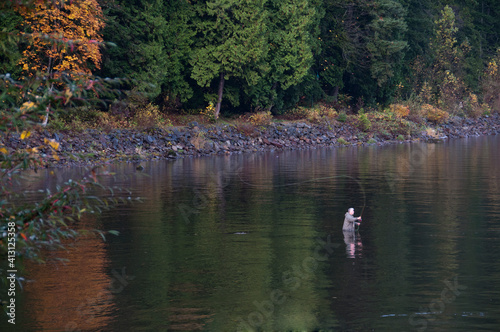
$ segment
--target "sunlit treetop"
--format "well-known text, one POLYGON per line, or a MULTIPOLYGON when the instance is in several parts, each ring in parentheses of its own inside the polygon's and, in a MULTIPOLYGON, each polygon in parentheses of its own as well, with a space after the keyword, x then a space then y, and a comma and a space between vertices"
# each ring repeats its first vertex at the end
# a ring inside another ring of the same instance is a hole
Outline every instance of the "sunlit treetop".
POLYGON ((101 62, 101 53, 99 47, 102 38, 99 32, 104 27, 103 14, 101 8, 96 0, 82 0, 78 1, 39 1, 29 6, 20 6, 16 9, 24 17, 24 32, 30 35, 32 41, 23 52, 20 62, 24 73, 29 76, 37 72, 42 72, 56 76, 63 72, 69 73, 73 76, 78 75, 91 75, 93 69, 99 69, 101 62))

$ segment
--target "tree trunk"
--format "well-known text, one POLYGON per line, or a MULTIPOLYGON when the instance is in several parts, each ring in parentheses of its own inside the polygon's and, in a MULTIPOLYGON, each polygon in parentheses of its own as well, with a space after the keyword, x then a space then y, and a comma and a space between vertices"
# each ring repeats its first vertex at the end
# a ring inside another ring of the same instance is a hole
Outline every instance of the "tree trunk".
POLYGON ((41 124, 44 128, 47 125, 49 116, 50 106, 50 105, 46 107, 46 112, 43 122, 41 124))
POLYGON ((220 77, 219 87, 218 94, 218 99, 214 115, 215 119, 218 119, 220 111, 223 94, 224 84, 225 83, 224 74, 225 73, 221 72, 220 77))
MULTIPOLYGON (((49 116, 50 108, 50 103, 46 108, 46 114, 44 119, 41 125, 44 127, 47 125, 49 116)), ((53 83, 49 89, 49 95, 51 95, 53 90, 53 83)))
POLYGON ((336 102, 337 100, 337 99, 339 91, 339 87, 337 84, 333 90, 333 94, 332 98, 333 97, 336 102))
MULTIPOLYGON (((274 105, 274 100, 275 98, 273 94, 271 101, 270 100, 270 104, 267 111, 270 112, 272 108, 274 105)), ((278 82, 275 82, 271 88, 271 91, 275 90, 277 88, 278 82)))

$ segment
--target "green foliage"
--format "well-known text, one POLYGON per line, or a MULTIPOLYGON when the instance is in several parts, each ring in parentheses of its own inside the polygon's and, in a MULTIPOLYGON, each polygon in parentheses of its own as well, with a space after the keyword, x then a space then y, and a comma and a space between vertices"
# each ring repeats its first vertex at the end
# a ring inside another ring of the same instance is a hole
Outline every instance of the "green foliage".
POLYGON ((470 48, 466 40, 460 46, 456 38, 458 30, 455 13, 450 6, 445 6, 441 13, 440 17, 435 22, 436 25, 435 36, 431 44, 431 50, 435 56, 429 80, 432 101, 441 108, 453 113, 459 112, 464 100, 468 94, 468 89, 464 81, 465 74, 464 71, 464 57, 470 48))
POLYGON ((14 77, 18 77, 20 73, 21 68, 17 65, 21 57, 19 49, 18 39, 15 33, 17 33, 17 28, 22 20, 21 16, 13 10, 4 9, 6 10, 0 10, 0 33, 2 41, 1 45, 2 51, 0 51, 0 73, 9 73, 14 77))
POLYGON ((345 139, 341 137, 342 138, 338 138, 337 140, 337 144, 338 143, 342 145, 347 145, 348 143, 345 139))
POLYGON ((261 60, 261 68, 265 69, 261 73, 258 83, 254 86, 250 86, 249 94, 251 95, 253 105, 258 108, 264 108, 271 109, 276 102, 280 105, 281 101, 276 101, 279 90, 285 90, 300 83, 307 74, 312 63, 313 56, 312 51, 313 43, 310 30, 316 11, 308 1, 302 0, 298 1, 294 0, 279 1, 271 0, 266 2, 266 25, 268 50, 261 60))
POLYGON ((189 23, 194 13, 191 5, 187 1, 177 0, 165 2, 144 0, 133 2, 120 0, 108 3, 104 11, 107 18, 106 26, 103 33, 103 38, 116 44, 118 46, 105 49, 103 64, 103 69, 100 74, 104 76, 119 77, 126 77, 134 79, 138 82, 134 87, 137 91, 149 93, 150 101, 163 93, 163 100, 167 103, 174 103, 178 97, 181 101, 186 101, 193 96, 193 90, 188 81, 189 77, 187 68, 194 32, 189 23))
MULTIPOLYGON (((280 114, 299 105, 308 107, 326 97, 335 104, 339 95, 348 94, 353 97, 349 104, 381 105, 388 106, 396 97, 398 104, 412 97, 422 103, 431 103, 452 113, 459 113, 458 107, 475 94, 481 101, 484 93, 484 68, 499 46, 498 33, 500 26, 500 2, 493 0, 474 1, 388 0, 374 1, 362 0, 244 0, 176 0, 168 1, 146 0, 128 1, 122 0, 100 1, 106 18, 103 38, 117 46, 103 48, 103 64, 99 76, 126 77, 133 79, 121 87, 148 94, 147 103, 154 102, 164 111, 182 111, 186 109, 204 109, 210 101, 214 103, 216 116, 221 110, 221 101, 227 107, 221 111, 229 115, 236 112, 269 111, 280 114)), ((0 58, 0 72, 10 72, 12 77, 18 77, 19 42, 23 38, 17 32, 21 17, 12 9, 19 1, 2 3, 0 29, 3 39, 3 52, 0 58)))
POLYGON ((403 36, 407 29, 407 25, 404 19, 406 12, 403 7, 399 2, 392 0, 382 0, 375 5, 371 14, 372 20, 368 25, 372 34, 367 44, 367 49, 370 53, 371 60, 370 69, 372 77, 375 79, 379 87, 387 83, 390 78, 394 76, 396 71, 400 69, 407 45, 407 41, 403 40, 403 36))
POLYGON ((201 1, 197 2, 196 7, 198 16, 196 20, 197 40, 190 63, 192 67, 191 77, 202 87, 209 87, 214 80, 218 78, 218 97, 215 114, 215 118, 218 117, 222 100, 225 81, 232 77, 239 77, 248 85, 255 85, 259 80, 258 64, 266 53, 265 42, 265 24, 266 14, 264 10, 264 4, 263 0, 241 1, 232 0, 226 1, 214 0, 205 2, 201 1))
POLYGON ((325 15, 320 24, 320 28, 321 52, 316 56, 314 68, 319 74, 322 86, 326 94, 335 96, 344 85, 343 76, 351 59, 353 53, 350 47, 355 45, 349 41, 347 32, 345 29, 341 18, 343 9, 340 2, 336 0, 326 0, 324 4, 325 15))
POLYGON ((436 28, 435 33, 435 37, 431 45, 433 51, 435 55, 435 66, 436 73, 443 73, 447 70, 455 70, 457 65, 461 59, 460 58, 460 50, 457 46, 457 41, 456 36, 458 29, 455 23, 455 15, 451 7, 445 6, 441 13, 441 17, 435 21, 436 28))
POLYGON ((342 122, 346 122, 347 120, 347 115, 345 111, 341 111, 343 112, 340 112, 337 118, 337 121, 342 122))
POLYGON ((367 130, 368 132, 371 127, 371 123, 366 114, 360 114, 359 117, 360 129, 366 132, 367 130))

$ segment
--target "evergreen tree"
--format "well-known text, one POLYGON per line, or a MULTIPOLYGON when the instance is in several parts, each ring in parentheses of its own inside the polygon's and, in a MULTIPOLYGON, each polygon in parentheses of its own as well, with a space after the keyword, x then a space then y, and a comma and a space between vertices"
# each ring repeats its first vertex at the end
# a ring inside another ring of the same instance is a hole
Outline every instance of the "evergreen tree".
POLYGON ((457 40, 456 36, 458 29, 455 23, 455 15, 451 7, 447 6, 441 11, 441 17, 437 20, 435 22, 436 27, 435 36, 431 44, 432 50, 435 55, 435 73, 442 73, 448 70, 454 70, 459 62, 459 50, 457 47, 457 40))
POLYGON ((313 43, 310 31, 316 9, 311 6, 308 0, 271 0, 267 2, 266 11, 267 23, 266 21, 268 52, 262 60, 266 70, 256 86, 250 86, 250 93, 253 98, 253 104, 258 108, 265 107, 269 110, 277 103, 280 108, 282 101, 277 99, 278 91, 284 91, 300 83, 309 71, 313 59, 312 48, 313 43))
POLYGON ((417 56, 425 56, 428 52, 430 40, 434 32, 434 23, 433 19, 434 15, 434 8, 432 0, 401 0, 401 3, 406 10, 407 14, 405 20, 407 25, 406 34, 406 39, 408 43, 407 58, 410 61, 417 56))
POLYGON ((326 94, 336 98, 340 89, 344 87, 343 77, 350 61, 349 54, 349 49, 350 45, 348 36, 343 24, 343 19, 344 8, 340 4, 338 0, 324 0, 324 6, 325 14, 320 26, 320 39, 322 43, 321 51, 317 56, 315 60, 315 68, 319 73, 321 80, 322 86, 326 94))
POLYGON ((401 68, 401 64, 404 56, 404 52, 407 47, 407 43, 403 38, 407 28, 404 18, 406 14, 404 9, 401 4, 393 0, 381 0, 375 4, 372 13, 373 20, 368 26, 371 31, 370 39, 367 44, 367 48, 370 53, 371 60, 370 69, 373 78, 379 87, 388 82, 401 68))
POLYGON ((355 0, 348 2, 340 0, 325 0, 325 22, 322 23, 321 36, 323 43, 322 53, 316 60, 316 65, 320 70, 324 87, 335 97, 339 89, 344 86, 344 91, 357 99, 363 99, 370 103, 377 101, 385 102, 390 99, 394 91, 402 66, 407 43, 404 39, 406 24, 404 20, 406 13, 403 6, 395 0, 385 0, 374 2, 363 0, 355 0))
POLYGON ((325 16, 321 23, 321 34, 320 39, 322 43, 321 53, 317 55, 315 63, 325 92, 336 97, 340 89, 345 87, 344 92, 359 96, 364 94, 360 86, 370 78, 365 76, 369 65, 369 54, 366 46, 368 27, 370 20, 368 8, 366 0, 355 0, 347 2, 342 0, 324 0, 325 16))
POLYGON ((257 67, 266 52, 265 24, 266 18, 264 7, 264 0, 246 0, 242 1, 232 0, 212 0, 208 1, 196 1, 196 6, 198 15, 196 23, 197 30, 196 45, 191 59, 192 71, 191 76, 201 87, 209 87, 214 80, 218 80, 217 97, 217 102, 215 110, 215 119, 219 116, 224 90, 225 81, 232 77, 242 79, 246 85, 254 85, 258 82, 259 74, 257 67))
POLYGON ((18 77, 20 73, 19 66, 17 65, 21 57, 21 53, 19 49, 18 36, 18 30, 19 26, 22 21, 22 17, 11 8, 1 8, 0 13, 0 33, 4 42, 1 46, 0 53, 0 74, 10 73, 14 77, 18 77))
POLYGON ((192 41, 193 31, 189 26, 192 15, 192 6, 185 0, 173 0, 168 2, 160 0, 139 0, 132 2, 118 0, 114 2, 108 2, 105 11, 107 18, 107 25, 103 35, 105 39, 114 43, 118 46, 108 48, 105 55, 103 76, 121 77, 125 76, 133 79, 137 82, 135 87, 138 91, 147 92, 152 99, 163 93, 170 99, 179 99, 186 102, 192 95, 192 90, 187 82, 187 63, 192 41))
POLYGON ((458 0, 456 5, 458 5, 455 13, 457 17, 456 21, 459 28, 457 35, 458 41, 467 41, 470 45, 470 50, 464 60, 464 79, 467 85, 473 89, 479 91, 480 78, 483 72, 485 64, 492 55, 494 55, 497 48, 500 44, 499 40, 500 22, 499 18, 500 12, 500 2, 492 0, 471 1, 463 0, 458 0))

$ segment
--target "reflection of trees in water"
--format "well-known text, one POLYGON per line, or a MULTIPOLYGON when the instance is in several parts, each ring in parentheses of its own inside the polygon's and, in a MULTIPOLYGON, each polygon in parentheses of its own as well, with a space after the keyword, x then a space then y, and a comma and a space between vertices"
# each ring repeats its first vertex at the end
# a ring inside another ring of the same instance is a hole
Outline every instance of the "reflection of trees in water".
MULTIPOLYGON (((139 282, 144 285, 154 285, 154 291, 147 292, 148 303, 161 303, 172 322, 180 318, 178 308, 194 308, 196 319, 207 318, 205 327, 222 330, 227 329, 221 322, 236 322, 257 310, 254 303, 269 300, 270 291, 284 287, 281 279, 284 272, 298 265, 311 254, 315 237, 332 232, 339 236, 345 210, 352 205, 360 212, 362 199, 359 183, 345 176, 359 180, 366 192, 367 205, 360 233, 364 238, 344 238, 347 249, 328 261, 329 272, 319 269, 280 305, 275 306, 271 319, 265 319, 265 328, 277 330, 284 326, 272 320, 292 314, 298 319, 313 326, 316 318, 335 314, 345 322, 365 319, 369 315, 376 315, 381 309, 364 302, 368 299, 382 299, 387 308, 408 308, 415 301, 408 293, 420 287, 432 288, 435 283, 465 269, 460 262, 467 261, 467 257, 480 257, 485 253, 468 235, 487 225, 477 208, 486 204, 493 215, 500 210, 499 181, 496 172, 500 160, 488 159, 488 168, 484 169, 485 155, 498 154, 498 144, 465 145, 463 141, 433 145, 398 145, 381 147, 324 149, 255 154, 245 154, 212 158, 188 158, 171 162, 144 163, 146 176, 132 177, 122 185, 137 188, 145 203, 131 206, 120 221, 124 238, 132 249, 124 256, 119 255, 114 259, 154 267, 143 271, 139 282), (330 295, 326 301, 318 282, 329 285, 330 295), (188 220, 184 219, 179 208, 183 204, 190 209, 188 220), (395 175, 392 185, 388 184, 387 171, 395 175), (249 231, 244 235, 232 235, 242 231, 249 231), (218 308, 209 308, 215 302, 218 308)), ((118 165, 118 172, 134 172, 133 165, 118 165)), ((160 327, 165 316, 150 325, 160 327)), ((478 263, 467 263, 474 269, 478 263)))
MULTIPOLYGON (((54 257, 70 260, 66 263, 55 261, 44 264, 39 264, 27 262, 26 270, 30 272, 28 278, 33 278, 34 282, 28 282, 25 287, 27 307, 21 309, 29 314, 36 323, 37 328, 46 331, 77 330, 81 329, 88 330, 104 330, 112 317, 112 313, 115 309, 114 296, 110 287, 111 279, 109 275, 108 259, 105 249, 105 245, 100 237, 94 236, 78 240, 74 247, 66 251, 57 251, 53 253, 48 253, 49 257, 54 257)), ((118 284, 111 287, 118 287, 118 284)))

